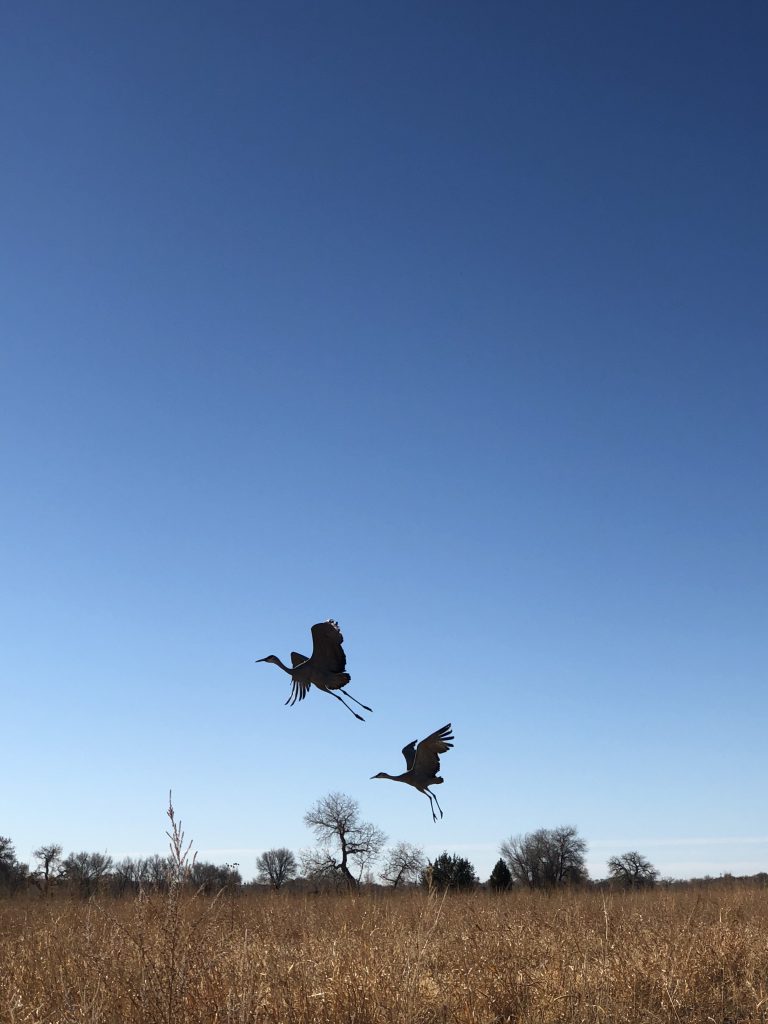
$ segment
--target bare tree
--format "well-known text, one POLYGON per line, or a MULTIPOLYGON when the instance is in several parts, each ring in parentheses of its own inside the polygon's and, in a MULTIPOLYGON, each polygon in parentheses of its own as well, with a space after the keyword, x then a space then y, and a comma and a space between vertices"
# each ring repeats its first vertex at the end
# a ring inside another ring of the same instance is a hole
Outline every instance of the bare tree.
POLYGON ((513 837, 501 844, 500 852, 510 871, 513 881, 533 888, 560 886, 564 884, 585 881, 588 877, 585 863, 586 843, 579 835, 575 826, 561 826, 553 829, 539 829, 529 834, 513 837))
POLYGON ((150 880, 148 867, 149 863, 148 859, 140 857, 136 858, 126 857, 114 865, 111 878, 111 887, 114 895, 123 895, 127 893, 137 893, 143 888, 150 884, 150 880))
POLYGON ((635 888, 653 886, 659 878, 659 872, 646 858, 636 851, 629 851, 623 854, 612 857, 608 860, 609 875, 613 881, 625 888, 635 888))
POLYGON ((242 879, 237 864, 218 865, 208 862, 195 860, 188 872, 187 879, 197 890, 210 895, 224 890, 235 891, 242 885, 242 879))
POLYGON ((171 881, 174 876, 175 866, 170 857, 164 857, 158 854, 153 854, 146 858, 142 875, 142 882, 158 891, 167 891, 171 881))
POLYGON ((61 863, 61 856, 64 848, 59 844, 46 844, 33 851, 33 856, 38 860, 38 881, 41 874, 43 891, 47 893, 50 887, 57 879, 61 863))
MULTIPOLYGON (((147 857, 125 857, 111 865, 109 869, 109 892, 115 896, 123 896, 129 894, 135 894, 143 890, 153 889, 157 891, 166 891, 176 874, 174 864, 170 858, 154 854, 147 857)), ((70 871, 70 878, 77 878, 77 868, 74 874, 70 871)))
POLYGON ((337 888, 348 885, 347 879, 340 873, 337 865, 336 858, 330 849, 315 848, 300 850, 300 864, 302 876, 315 885, 324 888, 337 888))
POLYGON ((296 859, 292 851, 286 848, 277 848, 266 851, 258 857, 256 863, 258 881, 270 884, 275 890, 279 890, 286 881, 295 877, 297 870, 297 864, 296 859))
POLYGON ((386 835, 373 824, 361 821, 358 802, 345 794, 334 792, 319 800, 304 816, 305 824, 312 830, 322 847, 312 855, 302 854, 303 863, 310 866, 313 857, 317 867, 327 871, 330 867, 344 878, 349 886, 357 888, 360 879, 377 858, 386 841, 386 835), (332 848, 338 845, 338 860, 332 848))
POLYGON ((67 880, 78 887, 82 896, 87 897, 93 894, 98 887, 100 881, 112 868, 112 858, 107 854, 83 852, 71 853, 62 863, 62 871, 67 880))
POLYGON ((395 888, 400 884, 407 884, 418 879, 426 865, 425 855, 422 849, 408 842, 398 842, 388 853, 380 876, 395 888))

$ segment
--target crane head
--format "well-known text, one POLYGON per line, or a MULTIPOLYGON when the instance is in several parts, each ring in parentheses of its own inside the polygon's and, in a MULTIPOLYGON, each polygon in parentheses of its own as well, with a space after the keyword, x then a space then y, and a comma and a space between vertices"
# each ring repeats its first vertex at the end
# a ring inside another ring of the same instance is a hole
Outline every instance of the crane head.
POLYGON ((274 655, 270 655, 260 659, 256 659, 256 662, 266 662, 276 664, 280 664, 278 657, 274 655))
POLYGON ((385 772, 380 772, 375 775, 370 778, 372 779, 389 779, 390 775, 385 772))

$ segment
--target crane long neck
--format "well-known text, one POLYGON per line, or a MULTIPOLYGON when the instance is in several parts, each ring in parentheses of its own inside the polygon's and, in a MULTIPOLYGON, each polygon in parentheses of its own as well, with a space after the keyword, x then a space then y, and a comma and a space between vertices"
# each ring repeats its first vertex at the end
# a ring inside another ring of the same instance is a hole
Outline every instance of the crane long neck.
POLYGON ((283 671, 292 676, 292 670, 283 663, 279 658, 280 657, 275 656, 275 662, 283 671))

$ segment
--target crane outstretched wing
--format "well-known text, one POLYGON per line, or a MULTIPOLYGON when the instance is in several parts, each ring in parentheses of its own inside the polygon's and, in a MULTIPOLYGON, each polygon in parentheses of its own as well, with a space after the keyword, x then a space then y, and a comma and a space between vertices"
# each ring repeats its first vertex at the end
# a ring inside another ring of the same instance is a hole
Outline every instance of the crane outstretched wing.
MULTIPOLYGON (((297 700, 303 700, 306 696, 309 690, 309 683, 293 679, 291 693, 288 700, 285 703, 289 705, 295 704, 297 700)), ((295 668, 308 660, 304 655, 294 651, 290 654, 292 667, 295 668)))
POLYGON ((415 740, 401 750, 406 762, 406 770, 410 771, 412 769, 416 752, 416 747, 417 741, 415 740))
POLYGON ((444 753, 453 747, 453 738, 451 723, 448 723, 418 743, 413 760, 413 769, 420 773, 436 775, 440 768, 439 754, 444 753))
POLYGON ((313 651, 311 659, 316 666, 330 672, 339 673, 344 671, 346 666, 346 655, 342 648, 343 636, 337 624, 333 619, 324 622, 313 625, 311 629, 313 640, 313 651))

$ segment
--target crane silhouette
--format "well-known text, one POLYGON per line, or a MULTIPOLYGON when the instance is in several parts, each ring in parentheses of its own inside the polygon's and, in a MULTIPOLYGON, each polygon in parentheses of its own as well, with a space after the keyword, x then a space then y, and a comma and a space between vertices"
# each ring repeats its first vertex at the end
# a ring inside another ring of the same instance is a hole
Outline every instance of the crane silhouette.
POLYGON ((370 778, 375 779, 388 779, 409 784, 428 797, 434 821, 438 821, 432 803, 436 804, 442 819, 443 813, 435 794, 430 792, 429 787, 438 784, 442 784, 444 780, 437 774, 440 768, 439 754, 444 753, 453 747, 453 737, 451 724, 449 723, 419 742, 415 740, 402 749, 406 761, 407 771, 399 775, 391 775, 382 771, 370 778))
POLYGON ((342 647, 343 636, 336 621, 329 620, 312 626, 313 650, 309 658, 297 652, 291 652, 292 668, 287 667, 275 654, 256 660, 275 664, 292 677, 292 690, 286 704, 292 705, 305 698, 312 683, 321 691, 329 694, 338 700, 360 721, 366 721, 353 710, 335 690, 343 690, 345 696, 364 709, 371 712, 371 708, 358 701, 343 689, 350 682, 351 676, 345 671, 346 655, 342 647))

